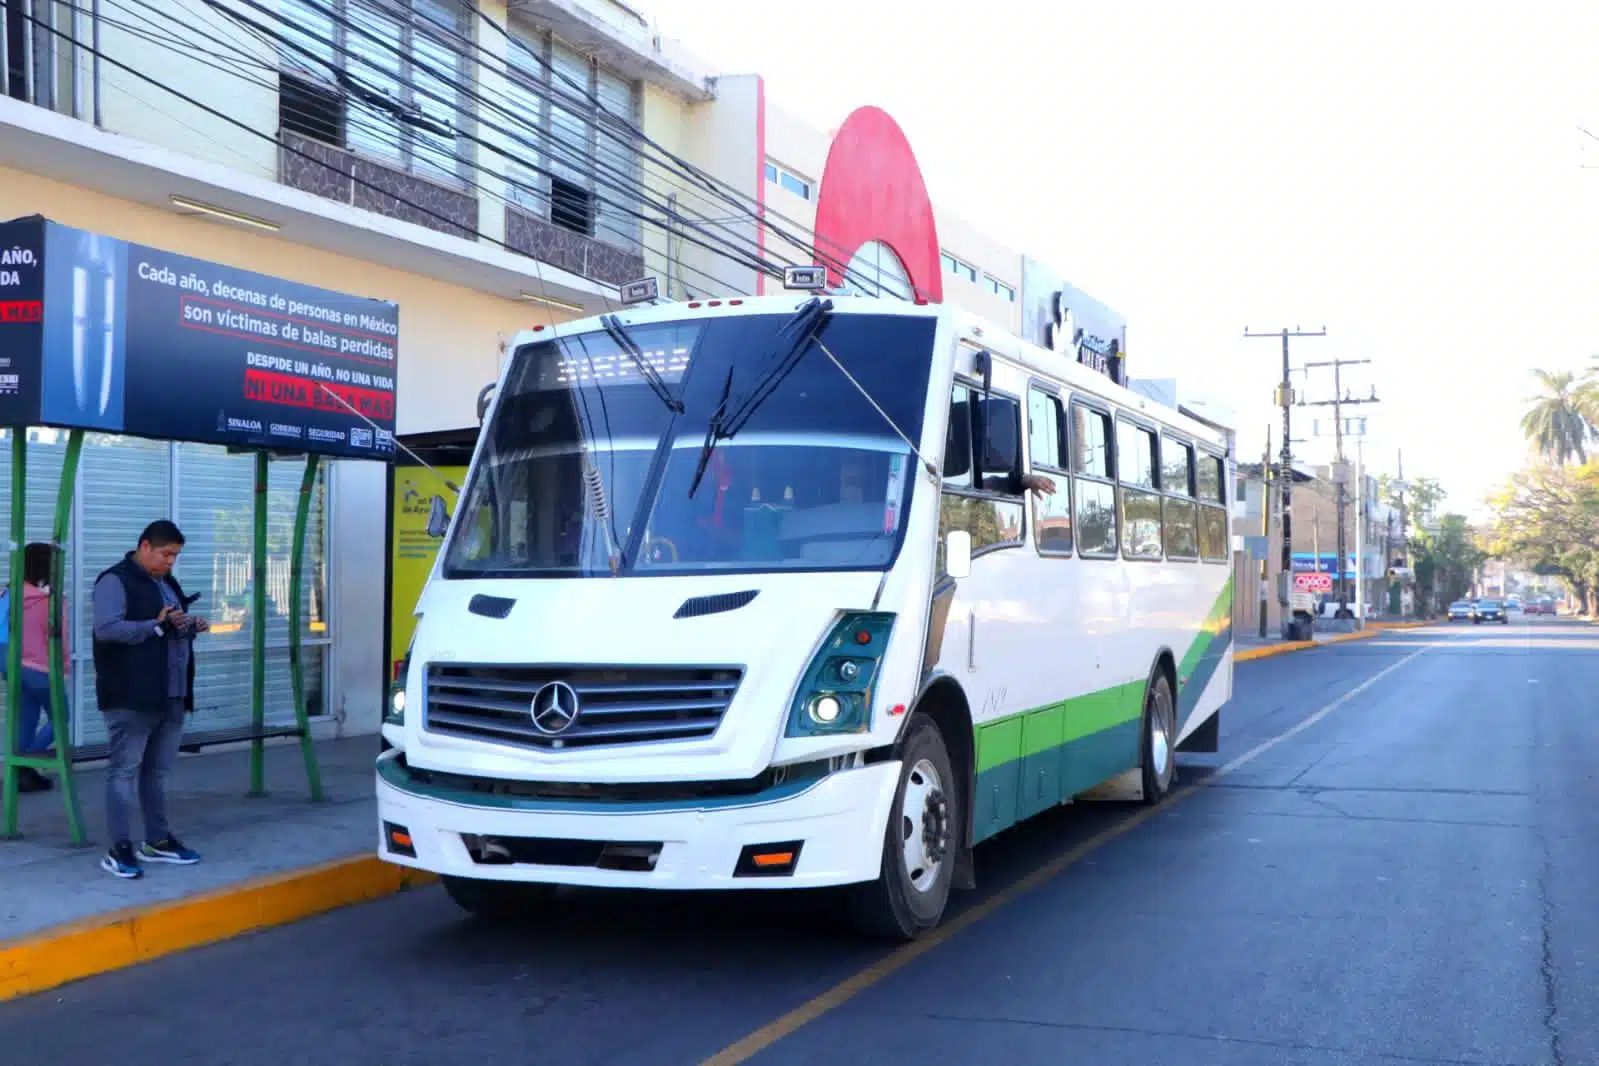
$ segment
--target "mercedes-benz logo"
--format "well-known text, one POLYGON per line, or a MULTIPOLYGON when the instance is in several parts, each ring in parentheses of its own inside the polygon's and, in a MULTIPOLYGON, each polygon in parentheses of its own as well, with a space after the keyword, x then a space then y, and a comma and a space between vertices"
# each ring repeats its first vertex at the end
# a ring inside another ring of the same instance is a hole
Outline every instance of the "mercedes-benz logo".
POLYGON ((530 707, 532 722, 537 729, 548 735, 560 734, 570 728, 577 720, 580 708, 577 694, 573 687, 561 680, 544 684, 535 694, 530 707))

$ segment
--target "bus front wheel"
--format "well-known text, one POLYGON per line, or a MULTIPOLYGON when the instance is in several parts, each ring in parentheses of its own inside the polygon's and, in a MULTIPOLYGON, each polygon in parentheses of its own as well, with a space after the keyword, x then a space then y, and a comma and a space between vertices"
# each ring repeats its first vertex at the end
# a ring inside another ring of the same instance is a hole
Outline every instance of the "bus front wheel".
POLYGON ((1144 803, 1152 805, 1158 803, 1168 795, 1175 780, 1176 716, 1170 681, 1163 670, 1157 670, 1147 689, 1142 728, 1142 787, 1144 803))
POLYGON ((555 886, 548 884, 487 880, 445 875, 441 879, 446 892, 456 904, 475 918, 500 923, 517 921, 532 915, 554 895, 555 886))
POLYGON ((910 941, 938 925, 950 895, 957 850, 965 817, 961 804, 961 793, 941 730, 930 717, 919 715, 910 722, 901 753, 901 771, 884 838, 879 878, 856 888, 852 914, 857 928, 868 936, 910 941))

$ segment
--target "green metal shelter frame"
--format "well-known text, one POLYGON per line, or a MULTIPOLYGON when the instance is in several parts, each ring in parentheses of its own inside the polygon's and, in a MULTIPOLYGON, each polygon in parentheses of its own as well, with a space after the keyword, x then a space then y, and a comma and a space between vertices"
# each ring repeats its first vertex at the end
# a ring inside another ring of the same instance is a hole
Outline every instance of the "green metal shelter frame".
MULTIPOLYGON (((72 771, 75 763, 104 756, 103 745, 73 750, 68 716, 62 638, 62 594, 67 540, 84 430, 70 430, 52 526, 52 571, 49 608, 50 719, 55 738, 54 755, 17 755, 11 751, 21 704, 24 551, 26 539, 26 461, 27 427, 11 427, 9 566, 9 645, 5 667, 8 716, 0 748, 4 761, 2 794, 4 821, 0 839, 19 840, 18 771, 24 767, 58 772, 73 845, 89 843, 72 771)), ((249 797, 265 797, 264 741, 281 737, 299 737, 311 801, 321 801, 324 795, 305 702, 301 623, 305 540, 311 502, 319 469, 319 455, 307 453, 298 496, 291 549, 289 625, 289 658, 295 721, 293 727, 266 727, 265 718, 266 593, 269 451, 254 451, 251 670, 251 724, 246 728, 184 734, 183 750, 247 741, 251 744, 249 797)))

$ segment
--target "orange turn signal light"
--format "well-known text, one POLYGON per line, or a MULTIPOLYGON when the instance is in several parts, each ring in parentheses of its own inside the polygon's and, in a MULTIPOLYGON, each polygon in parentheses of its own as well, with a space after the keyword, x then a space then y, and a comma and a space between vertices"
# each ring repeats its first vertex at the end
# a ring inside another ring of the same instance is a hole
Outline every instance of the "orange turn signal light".
POLYGON ((794 857, 791 851, 767 853, 758 853, 753 856, 754 865, 763 868, 786 866, 791 864, 794 857))

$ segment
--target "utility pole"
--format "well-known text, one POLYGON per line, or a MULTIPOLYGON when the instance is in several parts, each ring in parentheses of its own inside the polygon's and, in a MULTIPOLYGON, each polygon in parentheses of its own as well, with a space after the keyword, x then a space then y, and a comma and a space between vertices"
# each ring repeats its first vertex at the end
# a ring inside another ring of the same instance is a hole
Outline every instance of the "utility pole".
POLYGON ((1363 629, 1366 624, 1364 559, 1365 510, 1367 498, 1365 482, 1363 448, 1364 438, 1357 440, 1357 454, 1355 480, 1357 494, 1355 527, 1356 583, 1355 589, 1357 624, 1363 629))
POLYGON ((1341 373, 1342 367, 1369 364, 1372 360, 1335 360, 1306 364, 1305 370, 1331 366, 1334 372, 1334 399, 1311 403, 1306 406, 1332 406, 1334 412, 1336 456, 1333 471, 1336 496, 1337 526, 1337 584, 1339 608, 1337 618, 1349 618, 1345 519, 1347 502, 1348 465, 1345 458, 1343 442, 1344 432, 1343 407, 1379 402, 1374 385, 1368 398, 1355 399, 1343 391, 1341 373))
POLYGON ((1284 635, 1291 639, 1299 637, 1297 621, 1290 610, 1290 592, 1292 577, 1292 515, 1291 511, 1292 461, 1291 410, 1294 403, 1289 348, 1291 337, 1326 337, 1326 328, 1313 332, 1285 328, 1275 333, 1253 333, 1246 327, 1244 334, 1245 338, 1280 337, 1282 348, 1282 377, 1276 391, 1276 404, 1282 408, 1283 436, 1280 463, 1282 541, 1281 552, 1282 572, 1280 576, 1279 601, 1283 609, 1284 635))
MULTIPOLYGON (((1262 466, 1262 537, 1269 547, 1271 504, 1271 427, 1268 423, 1262 466)), ((1269 556, 1263 552, 1260 564, 1258 637, 1264 641, 1267 636, 1269 607, 1268 598, 1269 570, 1269 556)))
POLYGON ((1406 567, 1411 566, 1411 559, 1408 538, 1407 511, 1407 491, 1408 487, 1404 480, 1402 456, 1402 448, 1397 453, 1398 464, 1397 481, 1400 493, 1399 506, 1400 513, 1399 520, 1402 558, 1406 567))

